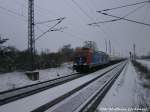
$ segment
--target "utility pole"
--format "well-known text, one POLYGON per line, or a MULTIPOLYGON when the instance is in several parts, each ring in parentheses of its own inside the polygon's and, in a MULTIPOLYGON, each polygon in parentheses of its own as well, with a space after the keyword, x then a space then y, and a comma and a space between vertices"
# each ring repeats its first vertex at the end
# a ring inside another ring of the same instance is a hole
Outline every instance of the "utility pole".
POLYGON ((109 52, 111 56, 111 43, 109 39, 109 52))
POLYGON ((136 50, 135 52, 136 48, 136 46, 137 45, 133 44, 133 57, 135 61, 136 55, 136 50))
POLYGON ((115 56, 115 48, 113 46, 112 51, 112 55, 115 56))
POLYGON ((106 52, 107 54, 107 40, 105 40, 106 52))
POLYGON ((31 71, 27 71, 26 74, 29 78, 29 79, 34 80, 39 80, 39 72, 37 71, 32 71, 34 70, 35 70, 35 65, 34 61, 35 62, 34 58, 35 54, 35 41, 34 26, 34 0, 28 0, 28 48, 30 60, 30 66, 31 64, 30 69, 31 71))
POLYGON ((34 63, 35 47, 35 41, 34 26, 34 0, 28 0, 28 48, 30 56, 31 68, 31 70, 33 70, 35 69, 34 66, 35 68, 34 63))

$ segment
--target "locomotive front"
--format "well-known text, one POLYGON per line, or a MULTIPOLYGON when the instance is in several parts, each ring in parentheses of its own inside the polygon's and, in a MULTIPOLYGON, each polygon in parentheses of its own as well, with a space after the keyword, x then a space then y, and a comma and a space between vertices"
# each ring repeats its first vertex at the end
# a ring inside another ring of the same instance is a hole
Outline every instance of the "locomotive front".
POLYGON ((90 64, 92 60, 92 50, 89 48, 77 48, 74 55, 74 60, 73 69, 77 71, 78 72, 86 71, 90 68, 90 64))

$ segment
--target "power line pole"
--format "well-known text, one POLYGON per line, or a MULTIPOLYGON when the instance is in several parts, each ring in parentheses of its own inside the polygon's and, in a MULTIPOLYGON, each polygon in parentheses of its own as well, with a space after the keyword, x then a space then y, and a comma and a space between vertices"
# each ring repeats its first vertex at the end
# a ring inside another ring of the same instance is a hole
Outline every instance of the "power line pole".
POLYGON ((136 48, 136 46, 137 45, 133 44, 133 57, 135 61, 136 55, 136 50, 135 52, 136 48))
POLYGON ((34 32, 35 34, 34 29, 34 0, 28 0, 28 48, 30 55, 31 62, 30 60, 31 64, 31 70, 34 70, 34 62, 35 48, 35 36, 34 32))
POLYGON ((109 39, 109 52, 111 56, 111 43, 109 39))
POLYGON ((105 40, 106 52, 107 54, 107 40, 105 38, 105 40))

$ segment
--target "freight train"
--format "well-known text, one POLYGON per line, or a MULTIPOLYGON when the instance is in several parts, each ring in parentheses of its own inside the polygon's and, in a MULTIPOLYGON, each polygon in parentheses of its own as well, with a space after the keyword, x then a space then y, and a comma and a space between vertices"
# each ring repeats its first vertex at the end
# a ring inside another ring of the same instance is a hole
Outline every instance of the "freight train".
POLYGON ((98 68, 108 64, 110 61, 109 55, 104 52, 100 51, 94 51, 94 50, 90 48, 83 47, 81 48, 77 48, 74 55, 73 68, 75 70, 78 72, 82 72, 94 70, 98 68))

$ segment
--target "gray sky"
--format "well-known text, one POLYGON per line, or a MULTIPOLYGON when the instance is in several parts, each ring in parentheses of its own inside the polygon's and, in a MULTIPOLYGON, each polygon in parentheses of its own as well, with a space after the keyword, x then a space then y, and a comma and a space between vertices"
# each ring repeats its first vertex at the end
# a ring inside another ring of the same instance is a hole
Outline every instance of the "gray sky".
MULTIPOLYGON (((35 20, 36 22, 54 19, 60 17, 67 17, 57 28, 62 27, 68 27, 62 32, 50 32, 48 33, 36 42, 36 48, 40 51, 47 48, 51 51, 56 51, 60 48, 65 44, 72 44, 73 47, 80 46, 82 45, 83 41, 87 40, 91 40, 96 41, 98 46, 99 50, 105 51, 105 40, 111 40, 112 46, 115 52, 119 52, 124 55, 128 55, 128 52, 132 50, 133 43, 135 43, 137 48, 137 52, 140 54, 146 53, 146 52, 150 51, 150 27, 129 22, 121 20, 121 21, 110 23, 100 24, 100 28, 92 26, 88 26, 87 24, 98 21, 102 21, 111 19, 115 18, 108 17, 97 13, 96 11, 108 8, 110 8, 137 2, 139 2, 142 0, 75 0, 75 2, 79 4, 86 13, 85 15, 71 0, 35 0, 35 20)), ((27 4, 27 0, 0 0, 0 6, 4 7, 20 14, 26 18, 15 15, 4 10, 0 9, 0 33, 3 37, 11 39, 7 43, 7 45, 11 45, 15 46, 21 50, 27 48, 27 4)), ((127 18, 138 21, 144 22, 150 24, 150 3, 147 3, 140 9, 134 13, 127 17, 127 18)), ((110 14, 113 14, 117 16, 123 16, 138 7, 144 5, 143 4, 139 5, 126 8, 110 11, 110 14)), ((44 31, 45 31, 49 28, 45 26, 50 26, 56 23, 54 21, 53 23, 49 23, 45 25, 38 25, 38 27, 44 31)), ((36 33, 36 37, 42 33, 35 27, 36 33)))

